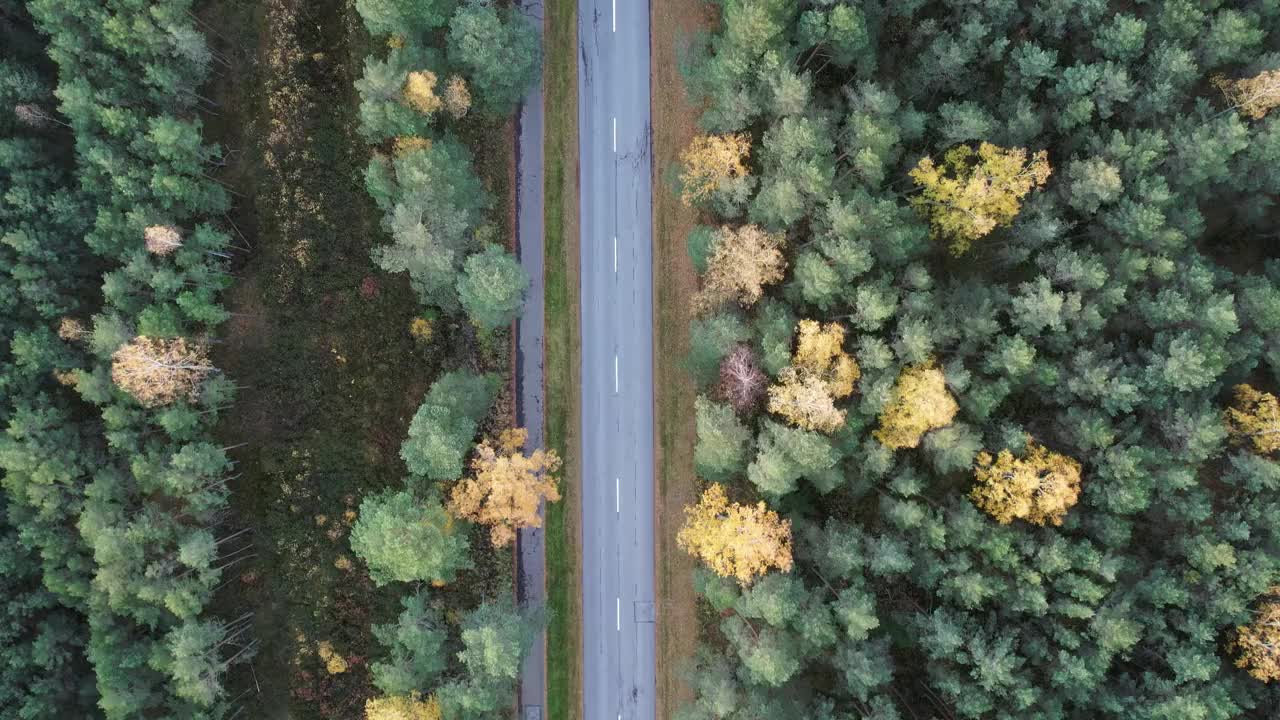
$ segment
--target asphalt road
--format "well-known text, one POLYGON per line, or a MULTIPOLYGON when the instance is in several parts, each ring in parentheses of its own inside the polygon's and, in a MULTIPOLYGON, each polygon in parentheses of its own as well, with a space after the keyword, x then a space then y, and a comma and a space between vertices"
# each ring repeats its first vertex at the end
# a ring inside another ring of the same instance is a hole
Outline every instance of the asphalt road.
MULTIPOLYGON (((516 234, 519 259, 530 278, 530 285, 521 314, 517 321, 517 422, 528 430, 527 449, 544 448, 544 256, 543 107, 542 82, 541 75, 524 99, 518 116, 516 200, 516 234)), ((522 529, 517 536, 518 598, 523 606, 545 608, 546 592, 545 550, 543 529, 522 529)), ((542 720, 546 689, 546 634, 540 631, 521 667, 519 700, 522 720, 542 720)), ((521 0, 521 10, 541 32, 543 25, 542 0, 521 0)))
POLYGON ((636 0, 578 0, 581 294, 583 625, 583 717, 589 720, 651 720, 655 719, 653 315, 649 4, 636 0))

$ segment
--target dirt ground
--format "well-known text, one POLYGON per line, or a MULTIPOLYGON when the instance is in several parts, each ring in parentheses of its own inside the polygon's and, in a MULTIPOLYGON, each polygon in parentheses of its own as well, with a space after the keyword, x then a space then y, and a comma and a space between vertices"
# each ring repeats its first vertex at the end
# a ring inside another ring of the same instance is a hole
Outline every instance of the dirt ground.
POLYGON ((692 699, 692 691, 684 681, 684 671, 698 647, 699 633, 696 599, 692 584, 693 560, 676 546, 676 535, 683 517, 683 506, 697 502, 693 463, 695 431, 692 411, 696 388, 682 365, 688 350, 689 306, 698 284, 686 247, 686 238, 696 222, 696 213, 682 204, 664 178, 696 131, 697 108, 689 102, 679 70, 680 55, 697 29, 710 26, 714 16, 701 0, 655 0, 651 6, 652 115, 654 132, 655 319, 655 350, 657 467, 657 591, 659 604, 657 690, 659 719, 671 718, 679 707, 692 699))

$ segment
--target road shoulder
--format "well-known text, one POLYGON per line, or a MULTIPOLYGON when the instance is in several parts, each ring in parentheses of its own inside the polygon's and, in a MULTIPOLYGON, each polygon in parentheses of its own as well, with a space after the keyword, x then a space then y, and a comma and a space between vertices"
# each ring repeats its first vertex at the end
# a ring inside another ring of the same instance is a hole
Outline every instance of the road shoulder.
POLYGON ((706 8, 700 0, 653 0, 651 7, 651 74, 654 150, 653 207, 655 287, 655 459, 656 477, 655 520, 656 583, 659 618, 657 644, 657 718, 667 719, 694 697, 682 674, 699 646, 699 627, 696 598, 692 584, 693 561, 674 542, 686 505, 697 501, 693 464, 694 430, 692 409, 696 390, 682 363, 688 352, 689 308, 698 282, 686 249, 686 238, 697 220, 694 211, 682 205, 664 178, 696 131, 697 108, 690 104, 679 69, 680 54, 696 29, 710 26, 706 8))

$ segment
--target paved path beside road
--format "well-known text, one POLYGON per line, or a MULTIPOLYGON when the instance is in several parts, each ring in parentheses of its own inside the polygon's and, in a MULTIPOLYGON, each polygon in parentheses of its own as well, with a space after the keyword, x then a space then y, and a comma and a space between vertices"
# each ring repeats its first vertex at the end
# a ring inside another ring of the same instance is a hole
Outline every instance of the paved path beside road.
MULTIPOLYGON (((518 116, 516 198, 516 233, 520 262, 530 277, 530 286, 517 326, 517 423, 529 431, 527 446, 530 450, 544 447, 544 277, 543 88, 540 74, 538 81, 525 97, 518 116)), ((517 541, 518 585, 519 602, 531 608, 546 608, 546 571, 543 529, 520 530, 517 541)), ((522 720, 542 720, 542 710, 546 704, 546 640, 544 631, 539 633, 521 668, 519 701, 522 720)), ((542 33, 543 24, 542 0, 521 0, 521 10, 542 33)))

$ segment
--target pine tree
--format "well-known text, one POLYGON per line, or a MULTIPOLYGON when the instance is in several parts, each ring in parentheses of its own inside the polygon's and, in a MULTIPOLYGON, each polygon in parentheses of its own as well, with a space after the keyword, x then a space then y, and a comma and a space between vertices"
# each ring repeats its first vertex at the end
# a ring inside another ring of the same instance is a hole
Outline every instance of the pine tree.
POLYGON ((394 624, 373 626, 373 633, 380 643, 391 651, 386 661, 375 661, 370 666, 370 672, 378 689, 388 695, 407 695, 434 682, 446 668, 447 658, 443 650, 447 637, 444 624, 438 612, 429 605, 430 598, 424 588, 401 599, 403 609, 394 624))

